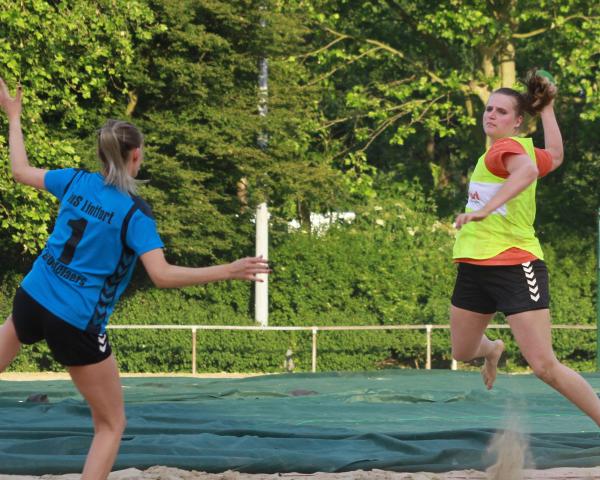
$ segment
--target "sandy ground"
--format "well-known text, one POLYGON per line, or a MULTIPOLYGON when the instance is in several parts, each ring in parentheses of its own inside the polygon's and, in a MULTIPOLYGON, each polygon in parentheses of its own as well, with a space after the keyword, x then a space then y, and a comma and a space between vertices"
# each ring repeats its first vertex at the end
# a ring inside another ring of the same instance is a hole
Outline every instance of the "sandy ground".
MULTIPOLYGON (((278 479, 293 480, 308 480, 312 479, 325 480, 466 480, 490 480, 485 473, 472 470, 467 470, 442 473, 401 473, 378 470, 366 471, 361 470, 342 473, 325 473, 303 474, 292 473, 270 474, 246 474, 230 471, 218 474, 211 474, 193 471, 187 471, 159 466, 155 466, 143 471, 132 468, 125 470, 114 472, 109 475, 109 480, 254 480, 274 480, 278 479)), ((524 470, 514 476, 496 480, 531 480, 536 479, 555 480, 593 480, 600 479, 600 467, 593 468, 562 468, 536 471, 532 470, 524 470)), ((57 475, 44 475, 40 477, 16 475, 0 475, 0 480, 32 480, 36 479, 53 480, 79 480, 81 476, 77 474, 57 475)))

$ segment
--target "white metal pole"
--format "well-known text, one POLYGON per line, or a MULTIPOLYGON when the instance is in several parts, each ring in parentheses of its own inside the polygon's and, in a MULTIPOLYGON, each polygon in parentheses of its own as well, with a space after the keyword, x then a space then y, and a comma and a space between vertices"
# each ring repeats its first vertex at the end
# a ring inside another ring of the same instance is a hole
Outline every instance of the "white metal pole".
POLYGON ((194 376, 197 372, 197 329, 196 327, 192 327, 192 373, 194 376))
POLYGON ((316 372, 317 364, 317 333, 318 329, 313 327, 312 332, 312 372, 314 373, 316 372))
MULTIPOLYGON (((256 256, 261 256, 268 260, 268 225, 269 215, 266 202, 258 205, 256 213, 256 256)), ((258 277, 264 281, 255 283, 255 320, 262 326, 268 326, 268 274, 260 274, 258 277)))
POLYGON ((432 351, 431 344, 432 326, 430 325, 426 325, 426 369, 429 370, 431 369, 431 359, 432 351))
MULTIPOLYGON (((256 215, 256 256, 261 256, 265 259, 268 259, 268 225, 269 215, 266 201, 257 206, 256 215)), ((268 326, 268 275, 262 274, 258 276, 263 282, 255 282, 255 321, 262 326, 268 326)), ((266 117, 268 112, 268 62, 266 56, 259 59, 259 70, 258 85, 259 89, 258 110, 260 117, 266 117)), ((268 135, 264 132, 260 132, 258 139, 258 144, 261 149, 265 150, 268 145, 268 135)), ((259 22, 261 28, 266 27, 266 21, 263 15, 259 22)), ((266 9, 266 5, 261 5, 260 9, 263 13, 266 9)))
MULTIPOLYGON (((258 85, 259 89, 258 96, 258 108, 259 116, 266 117, 268 112, 268 59, 264 57, 259 58, 258 70, 259 68, 258 77, 258 85)), ((258 139, 258 146, 264 150, 268 145, 268 136, 266 132, 260 132, 258 139)), ((264 17, 259 20, 259 26, 263 29, 266 25, 266 21, 264 17)), ((264 13, 266 9, 265 5, 261 5, 260 10, 264 13)))

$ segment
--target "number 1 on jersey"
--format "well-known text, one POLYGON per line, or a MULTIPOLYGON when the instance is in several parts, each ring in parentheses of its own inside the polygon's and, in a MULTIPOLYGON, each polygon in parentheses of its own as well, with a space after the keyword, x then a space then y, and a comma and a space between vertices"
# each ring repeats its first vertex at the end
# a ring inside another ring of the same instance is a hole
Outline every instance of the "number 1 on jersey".
POLYGON ((72 231, 71 237, 69 239, 66 243, 64 247, 61 255, 59 261, 65 264, 69 264, 72 260, 75 253, 76 248, 81 240, 88 222, 87 220, 81 218, 79 219, 72 219, 67 222, 68 226, 71 227, 72 231))

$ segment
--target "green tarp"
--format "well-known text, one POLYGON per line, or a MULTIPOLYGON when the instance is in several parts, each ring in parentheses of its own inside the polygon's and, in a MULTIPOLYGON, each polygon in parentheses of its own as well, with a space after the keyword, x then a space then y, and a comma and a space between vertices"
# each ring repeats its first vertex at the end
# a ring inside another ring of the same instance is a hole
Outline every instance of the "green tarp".
MULTIPOLYGON (((485 390, 477 373, 442 371, 383 370, 375 372, 272 375, 240 379, 162 378, 127 378, 123 379, 128 422, 115 469, 161 465, 218 473, 230 469, 251 473, 338 471, 381 469, 396 471, 445 471, 470 468, 484 469, 494 461, 486 451, 493 434, 512 419, 527 436, 535 466, 542 469, 561 466, 588 467, 600 465, 600 431, 593 422, 558 394, 534 377, 501 375, 492 391, 485 390)), ((19 474, 67 473, 80 471, 92 437, 92 426, 88 408, 69 381, 0 382, 0 473, 19 474), (26 402, 27 397, 36 394, 47 394, 50 403, 26 402)), ((600 390, 600 375, 587 375, 595 390, 600 390)))

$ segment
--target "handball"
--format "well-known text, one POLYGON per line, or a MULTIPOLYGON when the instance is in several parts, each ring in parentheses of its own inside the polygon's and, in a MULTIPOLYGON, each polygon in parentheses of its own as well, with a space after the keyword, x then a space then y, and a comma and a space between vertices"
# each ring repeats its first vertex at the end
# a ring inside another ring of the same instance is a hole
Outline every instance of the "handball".
POLYGON ((553 76, 547 71, 542 69, 538 69, 535 73, 536 76, 546 79, 550 84, 555 85, 555 81, 553 76))

